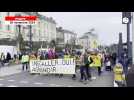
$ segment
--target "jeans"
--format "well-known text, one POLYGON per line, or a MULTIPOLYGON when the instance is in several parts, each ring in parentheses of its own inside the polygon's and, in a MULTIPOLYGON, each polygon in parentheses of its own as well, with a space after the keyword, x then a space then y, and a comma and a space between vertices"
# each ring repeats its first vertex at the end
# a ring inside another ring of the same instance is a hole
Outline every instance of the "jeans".
POLYGON ((101 73, 101 67, 98 67, 98 74, 100 77, 101 73))
POLYGON ((28 62, 24 62, 23 64, 22 62, 22 70, 24 70, 25 66, 27 71, 28 69, 28 62))
POLYGON ((124 73, 126 77, 128 71, 128 67, 123 67, 124 73))
POLYGON ((81 80, 85 79, 86 80, 91 78, 90 67, 87 65, 83 66, 81 66, 80 69, 81 76, 81 80))
MULTIPOLYGON (((76 74, 73 74, 72 78, 76 78, 76 74)), ((76 72, 78 65, 76 65, 75 72, 76 72)))
POLYGON ((4 66, 4 60, 1 60, 1 65, 4 66))
POLYGON ((85 64, 87 78, 90 79, 91 77, 91 70, 88 64, 86 66, 85 64))

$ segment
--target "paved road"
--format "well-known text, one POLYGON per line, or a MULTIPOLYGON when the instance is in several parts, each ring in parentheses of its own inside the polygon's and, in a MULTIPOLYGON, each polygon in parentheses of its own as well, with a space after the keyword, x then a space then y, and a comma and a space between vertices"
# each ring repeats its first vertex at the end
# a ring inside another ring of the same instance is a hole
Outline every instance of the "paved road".
POLYGON ((93 74, 93 78, 96 77, 96 79, 94 79, 87 84, 86 85, 80 82, 79 83, 80 75, 78 71, 77 75, 77 79, 75 80, 73 80, 71 79, 72 75, 65 75, 61 78, 57 77, 59 76, 51 75, 32 75, 28 73, 30 72, 25 72, 21 71, 21 73, 19 70, 19 73, 15 73, 11 75, 5 76, 1 76, 0 79, 0 87, 113 87, 113 73, 111 72, 103 72, 102 76, 97 76, 97 72, 95 71, 93 71, 92 76, 93 74))

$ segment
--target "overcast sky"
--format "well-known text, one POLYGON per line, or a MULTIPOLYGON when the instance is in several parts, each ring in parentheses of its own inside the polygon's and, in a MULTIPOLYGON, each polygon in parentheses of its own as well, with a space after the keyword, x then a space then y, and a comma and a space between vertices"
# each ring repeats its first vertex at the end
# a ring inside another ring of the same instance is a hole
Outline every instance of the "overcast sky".
POLYGON ((92 28, 95 28, 97 35, 98 33, 99 39, 102 45, 103 44, 108 45, 114 43, 118 43, 118 36, 119 32, 122 32, 123 34, 123 40, 125 43, 126 39, 126 25, 122 24, 122 13, 120 12, 38 12, 48 17, 53 17, 53 19, 57 22, 57 26, 60 26, 64 28, 65 29, 71 30, 75 32, 80 36, 84 33, 88 31, 92 28))

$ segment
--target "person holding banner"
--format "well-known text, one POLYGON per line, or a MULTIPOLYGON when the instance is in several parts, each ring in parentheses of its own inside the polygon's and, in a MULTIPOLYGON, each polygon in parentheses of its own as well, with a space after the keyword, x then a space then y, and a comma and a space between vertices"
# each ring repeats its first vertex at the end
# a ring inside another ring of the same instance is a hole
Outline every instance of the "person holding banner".
POLYGON ((83 82, 84 77, 86 81, 86 76, 84 72, 84 67, 85 69, 84 64, 84 54, 85 53, 81 54, 80 59, 81 66, 80 69, 81 79, 80 77, 80 82, 83 82))
MULTIPOLYGON (((64 58, 64 60, 67 60, 71 57, 69 53, 67 53, 69 52, 65 53, 64 58)), ((63 75, 64 74, 59 74, 60 79, 63 75)))
POLYGON ((100 77, 101 73, 101 69, 102 65, 101 61, 103 60, 101 58, 98 53, 96 56, 96 65, 98 68, 98 74, 100 77))
MULTIPOLYGON (((73 57, 76 62, 78 61, 78 57, 79 56, 75 55, 74 51, 71 56, 72 59, 73 57), (76 58, 77 58, 77 59, 76 60, 76 58)), ((75 80, 76 80, 76 74, 73 74, 72 79, 75 80)), ((75 72, 76 70, 76 69, 78 66, 76 63, 75 72)))
POLYGON ((34 53, 33 52, 30 56, 30 60, 36 60, 36 57, 34 53))
POLYGON ((87 54, 87 50, 83 55, 82 53, 81 60, 81 65, 80 69, 81 77, 80 81, 83 82, 83 78, 85 78, 85 82, 83 83, 87 84, 87 81, 90 80, 91 80, 90 66, 90 65, 93 61, 91 57, 89 57, 88 52, 87 54))

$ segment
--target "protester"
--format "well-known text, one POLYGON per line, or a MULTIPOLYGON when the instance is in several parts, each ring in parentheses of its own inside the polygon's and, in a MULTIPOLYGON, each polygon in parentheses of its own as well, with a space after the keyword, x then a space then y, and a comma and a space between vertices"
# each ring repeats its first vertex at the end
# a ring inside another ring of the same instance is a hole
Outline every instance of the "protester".
POLYGON ((113 53, 112 56, 112 66, 115 66, 117 58, 117 57, 116 53, 113 53))
POLYGON ((45 58, 43 53, 42 51, 40 58, 40 60, 45 60, 45 58))
MULTIPOLYGON (((93 60, 91 56, 91 52, 88 53, 90 54, 87 53, 88 60, 86 64, 85 64, 87 76, 88 80, 92 81, 91 80, 91 66, 90 66, 93 62, 93 60)), ((86 59, 87 61, 87 58, 86 59)))
POLYGON ((87 79, 86 76, 84 72, 85 68, 84 59, 84 53, 82 53, 80 57, 80 61, 81 65, 80 68, 80 72, 81 76, 80 81, 81 82, 85 81, 83 80, 84 78, 86 82, 87 79))
POLYGON ((49 49, 48 54, 48 59, 53 59, 54 58, 53 51, 52 49, 49 49))
POLYGON ((128 56, 126 54, 122 54, 121 58, 119 60, 120 62, 123 66, 123 70, 125 74, 126 75, 127 75, 129 63, 128 56))
POLYGON ((29 55, 27 53, 23 53, 25 54, 23 55, 21 60, 22 64, 22 70, 24 71, 25 66, 27 71, 28 69, 29 59, 29 55))
POLYGON ((81 57, 81 65, 80 69, 81 77, 80 81, 85 83, 86 85, 87 83, 88 82, 86 81, 91 80, 91 74, 90 69, 90 65, 93 61, 91 57, 89 56, 88 55, 87 51, 84 51, 86 52, 82 54, 81 57), (84 79, 86 80, 83 80, 84 79))
POLYGON ((37 60, 40 60, 40 56, 41 56, 39 52, 37 55, 37 60))
POLYGON ((123 66, 119 63, 118 62, 115 66, 113 72, 114 70, 114 79, 115 83, 117 83, 119 87, 121 87, 125 85, 125 76, 123 70, 123 66))
POLYGON ((37 59, 34 53, 31 53, 30 58, 30 60, 36 60, 37 59))
MULTIPOLYGON (((77 59, 76 58, 77 54, 76 56, 74 52, 71 54, 71 58, 73 58, 76 62, 77 59)), ((75 80, 76 80, 76 74, 73 74, 72 79, 75 80)), ((75 71, 75 73, 77 69, 76 68, 79 66, 77 65, 76 64, 75 71)))
MULTIPOLYGON (((70 52, 66 53, 65 52, 64 59, 65 60, 67 60, 71 57, 69 53, 70 52)), ((63 77, 63 74, 59 74, 59 78, 63 77)))
POLYGON ((97 53, 95 59, 96 57, 96 65, 98 68, 98 73, 99 77, 101 74, 101 70, 102 64, 101 66, 102 62, 101 64, 101 58, 97 53))
POLYGON ((111 66, 111 62, 109 58, 107 58, 106 61, 106 71, 109 70, 111 71, 112 70, 111 66))
POLYGON ((10 63, 9 62, 11 59, 11 55, 8 51, 6 58, 6 63, 10 63))
POLYGON ((1 54, 0 60, 1 58, 1 65, 4 66, 5 60, 5 56, 3 52, 1 54))
POLYGON ((128 71, 127 75, 126 76, 126 86, 129 87, 134 87, 134 65, 132 65, 128 71))

